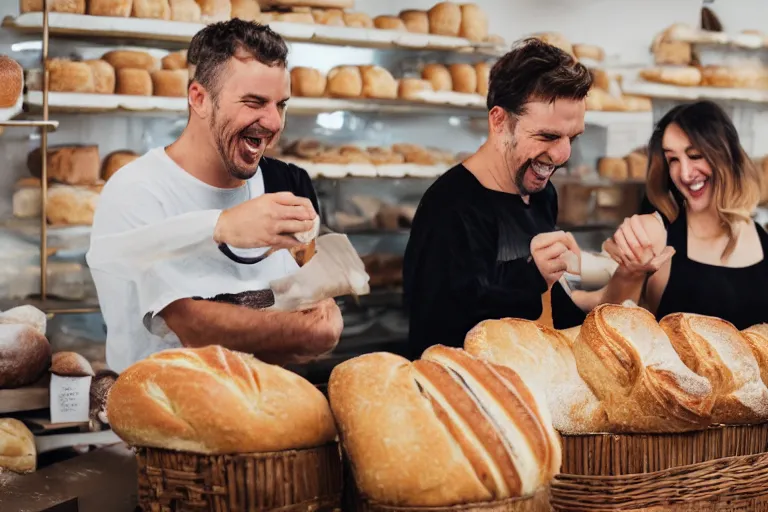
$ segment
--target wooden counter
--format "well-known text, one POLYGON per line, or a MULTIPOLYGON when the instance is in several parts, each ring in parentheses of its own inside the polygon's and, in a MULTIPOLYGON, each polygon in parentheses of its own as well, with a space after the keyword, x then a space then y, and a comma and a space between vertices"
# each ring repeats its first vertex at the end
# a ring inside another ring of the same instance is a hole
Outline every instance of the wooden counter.
POLYGON ((121 443, 102 448, 41 469, 29 475, 18 475, 10 473, 0 474, 0 510, 6 512, 133 512, 137 505, 137 469, 135 456, 127 446, 121 443))

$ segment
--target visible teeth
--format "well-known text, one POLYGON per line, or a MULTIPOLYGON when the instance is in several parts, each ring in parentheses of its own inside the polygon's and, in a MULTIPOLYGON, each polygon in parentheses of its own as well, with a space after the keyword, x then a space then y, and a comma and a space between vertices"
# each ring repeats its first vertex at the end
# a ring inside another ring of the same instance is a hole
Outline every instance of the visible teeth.
POLYGON ((540 177, 545 178, 549 177, 555 169, 555 165, 548 165, 537 161, 531 162, 531 167, 536 174, 540 177))
POLYGON ((702 181, 690 185, 689 187, 693 192, 698 191, 702 189, 704 185, 704 182, 702 181))

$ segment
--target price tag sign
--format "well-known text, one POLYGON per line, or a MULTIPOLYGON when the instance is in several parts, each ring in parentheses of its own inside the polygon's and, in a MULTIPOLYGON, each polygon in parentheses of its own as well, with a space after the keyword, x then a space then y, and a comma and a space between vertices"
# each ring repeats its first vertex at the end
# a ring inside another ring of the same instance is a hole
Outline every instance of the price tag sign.
POLYGON ((53 374, 51 377, 50 386, 50 410, 52 423, 87 422, 89 418, 89 394, 92 377, 88 376, 84 377, 64 377, 53 374))

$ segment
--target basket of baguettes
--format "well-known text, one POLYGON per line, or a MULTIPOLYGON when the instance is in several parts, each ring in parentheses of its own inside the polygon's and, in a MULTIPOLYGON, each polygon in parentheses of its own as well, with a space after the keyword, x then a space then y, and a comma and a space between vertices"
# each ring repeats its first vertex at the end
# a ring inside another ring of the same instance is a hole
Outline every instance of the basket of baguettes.
POLYGON ((768 325, 757 325, 740 332, 730 323, 717 318, 684 313, 670 314, 658 322, 648 311, 635 306, 603 305, 592 311, 580 327, 561 332, 526 320, 511 319, 483 321, 466 336, 465 350, 474 356, 514 370, 530 388, 544 395, 555 429, 561 434, 564 464, 549 489, 553 511, 591 512, 613 510, 656 511, 768 511, 768 325))

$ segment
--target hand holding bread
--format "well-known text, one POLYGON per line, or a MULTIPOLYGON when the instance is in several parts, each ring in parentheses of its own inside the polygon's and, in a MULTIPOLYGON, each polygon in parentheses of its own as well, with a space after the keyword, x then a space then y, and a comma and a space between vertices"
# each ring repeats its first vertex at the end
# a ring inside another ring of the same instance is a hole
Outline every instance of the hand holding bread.
POLYGON ((581 251, 572 234, 561 231, 542 233, 533 237, 530 246, 531 258, 549 287, 559 280, 565 272, 580 274, 580 257, 581 251))
POLYGON ((302 233, 311 232, 317 228, 317 215, 312 204, 308 199, 296 196, 289 192, 279 192, 254 198, 222 212, 217 223, 214 234, 214 241, 235 247, 244 249, 257 248, 290 248, 302 243, 299 239, 302 233))
POLYGON ((658 213, 653 214, 635 215, 624 220, 613 236, 604 244, 603 249, 618 263, 623 266, 624 270, 634 274, 641 273, 652 273, 657 271, 675 255, 675 249, 667 245, 667 233, 662 220, 658 213))

